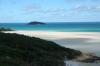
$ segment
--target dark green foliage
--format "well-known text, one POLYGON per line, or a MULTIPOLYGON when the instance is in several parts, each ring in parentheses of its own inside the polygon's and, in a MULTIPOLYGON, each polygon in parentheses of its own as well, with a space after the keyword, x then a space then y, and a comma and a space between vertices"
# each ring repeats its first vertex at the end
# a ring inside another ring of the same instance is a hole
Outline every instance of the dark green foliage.
POLYGON ((8 28, 1 27, 0 30, 1 31, 14 31, 12 29, 8 28))
POLYGON ((21 66, 17 61, 11 58, 7 57, 1 57, 0 60, 0 66, 21 66))
POLYGON ((71 59, 76 57, 80 55, 82 54, 80 53, 82 52, 71 49, 63 47, 53 42, 44 40, 42 39, 37 38, 33 37, 26 36, 22 35, 14 34, 4 33, 0 33, 0 59, 1 57, 0 61, 1 60, 0 64, 1 64, 0 66, 64 66, 64 63, 65 57, 68 57, 68 59, 71 59), (11 61, 12 63, 14 65, 10 65, 11 61), (10 61, 8 61, 9 59, 10 61), (4 63, 1 63, 2 62, 4 63), (7 62, 9 63, 6 63, 7 62))

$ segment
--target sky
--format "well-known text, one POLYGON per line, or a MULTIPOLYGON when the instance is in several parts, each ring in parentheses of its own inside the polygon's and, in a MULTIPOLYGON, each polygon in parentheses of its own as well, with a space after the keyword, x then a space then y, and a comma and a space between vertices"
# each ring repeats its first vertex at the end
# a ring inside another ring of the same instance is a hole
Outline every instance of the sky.
POLYGON ((4 23, 9 22, 26 22, 35 21, 50 22, 99 22, 100 20, 100 0, 0 0, 0 22, 6 22, 4 23))

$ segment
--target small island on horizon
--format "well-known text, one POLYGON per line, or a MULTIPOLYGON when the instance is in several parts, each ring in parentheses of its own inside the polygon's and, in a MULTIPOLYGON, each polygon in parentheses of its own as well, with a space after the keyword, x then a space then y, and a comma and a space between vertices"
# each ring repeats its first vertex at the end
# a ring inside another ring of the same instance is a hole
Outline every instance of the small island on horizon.
POLYGON ((36 21, 31 21, 33 22, 30 22, 26 25, 45 25, 45 23, 36 21))

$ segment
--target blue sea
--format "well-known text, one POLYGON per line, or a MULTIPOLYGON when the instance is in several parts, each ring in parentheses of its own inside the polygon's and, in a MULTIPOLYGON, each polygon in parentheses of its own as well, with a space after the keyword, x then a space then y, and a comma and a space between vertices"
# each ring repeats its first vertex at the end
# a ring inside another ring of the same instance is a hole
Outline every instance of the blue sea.
MULTIPOLYGON (((8 28, 8 27, 14 30, 26 30, 24 31, 28 30, 26 31, 32 31, 30 30, 35 31, 53 31, 68 32, 100 32, 100 22, 54 22, 48 23, 50 22, 44 22, 47 24, 43 25, 25 25, 28 23, 0 23, 0 27, 3 27, 8 28)), ((99 52, 100 49, 98 48, 100 45, 99 41, 98 43, 96 42, 90 43, 86 43, 82 42, 84 43, 80 43, 76 42, 78 43, 75 43, 71 42, 73 43, 59 42, 58 40, 58 42, 54 40, 54 42, 58 43, 60 45, 71 48, 83 51, 87 50, 86 51, 86 52, 90 52, 94 53, 99 56, 100 56, 100 50, 99 52), (74 48, 72 46, 78 46, 74 48), (79 48, 82 47, 84 48, 79 48), (79 46, 81 47, 78 47, 79 46), (88 46, 90 47, 87 47, 88 46)), ((98 63, 83 63, 79 62, 67 61, 66 64, 66 66, 72 66, 70 65, 75 66, 100 66, 100 63, 96 64, 98 63)))
POLYGON ((100 22, 44 22, 47 24, 43 25, 25 25, 28 23, 0 23, 0 27, 3 27, 8 28, 8 27, 14 30, 29 30, 42 31, 55 31, 68 32, 100 32, 100 22))

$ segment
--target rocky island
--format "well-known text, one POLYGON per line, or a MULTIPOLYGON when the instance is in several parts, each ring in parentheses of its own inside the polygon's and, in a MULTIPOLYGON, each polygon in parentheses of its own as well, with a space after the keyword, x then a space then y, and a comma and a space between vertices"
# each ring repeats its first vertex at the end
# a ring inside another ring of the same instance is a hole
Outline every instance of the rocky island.
POLYGON ((44 25, 46 23, 35 21, 31 22, 26 25, 44 25))

